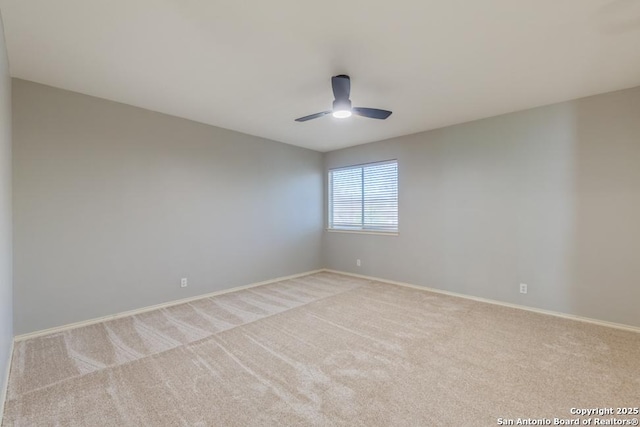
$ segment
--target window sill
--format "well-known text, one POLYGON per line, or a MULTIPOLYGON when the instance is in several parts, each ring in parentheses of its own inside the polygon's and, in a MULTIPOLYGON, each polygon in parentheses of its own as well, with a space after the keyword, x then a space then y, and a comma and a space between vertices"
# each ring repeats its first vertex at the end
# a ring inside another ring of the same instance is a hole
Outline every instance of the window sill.
POLYGON ((378 231, 356 230, 326 228, 325 231, 332 233, 336 233, 359 234, 378 235, 391 236, 398 236, 399 234, 397 231, 393 232, 378 231))

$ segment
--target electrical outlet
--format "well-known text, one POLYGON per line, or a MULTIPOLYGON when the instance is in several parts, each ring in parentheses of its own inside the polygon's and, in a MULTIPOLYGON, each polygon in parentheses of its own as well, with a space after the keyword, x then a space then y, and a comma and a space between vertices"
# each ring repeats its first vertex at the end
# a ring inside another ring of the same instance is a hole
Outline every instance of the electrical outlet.
POLYGON ((525 294, 527 294, 528 286, 527 284, 521 283, 520 286, 520 293, 525 294))
POLYGON ((361 265, 361 260, 359 259, 356 260, 356 264, 359 268, 361 265))
POLYGON ((180 286, 183 288, 188 286, 188 283, 187 278, 182 278, 181 281, 180 286))

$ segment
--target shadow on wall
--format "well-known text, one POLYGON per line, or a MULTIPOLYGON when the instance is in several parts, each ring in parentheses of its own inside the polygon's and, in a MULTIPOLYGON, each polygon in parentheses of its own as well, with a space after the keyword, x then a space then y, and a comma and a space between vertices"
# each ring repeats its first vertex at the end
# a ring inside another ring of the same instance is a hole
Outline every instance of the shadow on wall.
POLYGON ((640 89, 599 96, 599 102, 575 101, 575 117, 576 139, 574 158, 574 179, 575 191, 572 246, 571 251, 571 276, 569 292, 572 311, 598 318, 626 324, 639 325, 640 273, 640 89))

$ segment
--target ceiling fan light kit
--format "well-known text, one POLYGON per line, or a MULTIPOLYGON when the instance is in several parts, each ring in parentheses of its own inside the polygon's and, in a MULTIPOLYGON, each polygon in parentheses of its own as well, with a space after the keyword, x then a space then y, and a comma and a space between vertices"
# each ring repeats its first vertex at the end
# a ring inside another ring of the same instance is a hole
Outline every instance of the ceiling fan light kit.
POLYGON ((349 118, 352 114, 352 107, 350 99, 345 101, 343 100, 334 100, 332 112, 333 117, 340 118, 349 118))
POLYGON ((350 77, 347 75, 336 75, 331 80, 334 97, 333 106, 332 110, 317 113, 295 119, 294 121, 303 122, 324 116, 331 113, 336 118, 347 118, 354 114, 365 117, 383 120, 390 116, 392 111, 371 108, 353 107, 350 98, 350 77))

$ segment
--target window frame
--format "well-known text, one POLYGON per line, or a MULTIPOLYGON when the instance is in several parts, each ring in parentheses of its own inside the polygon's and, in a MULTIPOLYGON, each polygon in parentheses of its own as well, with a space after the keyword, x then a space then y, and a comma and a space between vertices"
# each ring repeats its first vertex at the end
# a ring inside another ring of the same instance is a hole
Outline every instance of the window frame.
POLYGON ((386 160, 356 164, 327 169, 327 224, 326 231, 330 232, 379 235, 386 235, 397 236, 399 232, 399 163, 397 159, 386 160), (397 187, 396 204, 396 212, 397 224, 396 229, 388 230, 377 228, 365 228, 364 222, 365 208, 364 177, 364 171, 366 167, 383 165, 386 164, 396 164, 396 183, 397 187), (361 228, 337 228, 333 227, 333 202, 332 191, 333 187, 332 176, 333 171, 346 170, 350 169, 362 169, 362 176, 363 184, 361 190, 362 209, 361 218, 361 228))

